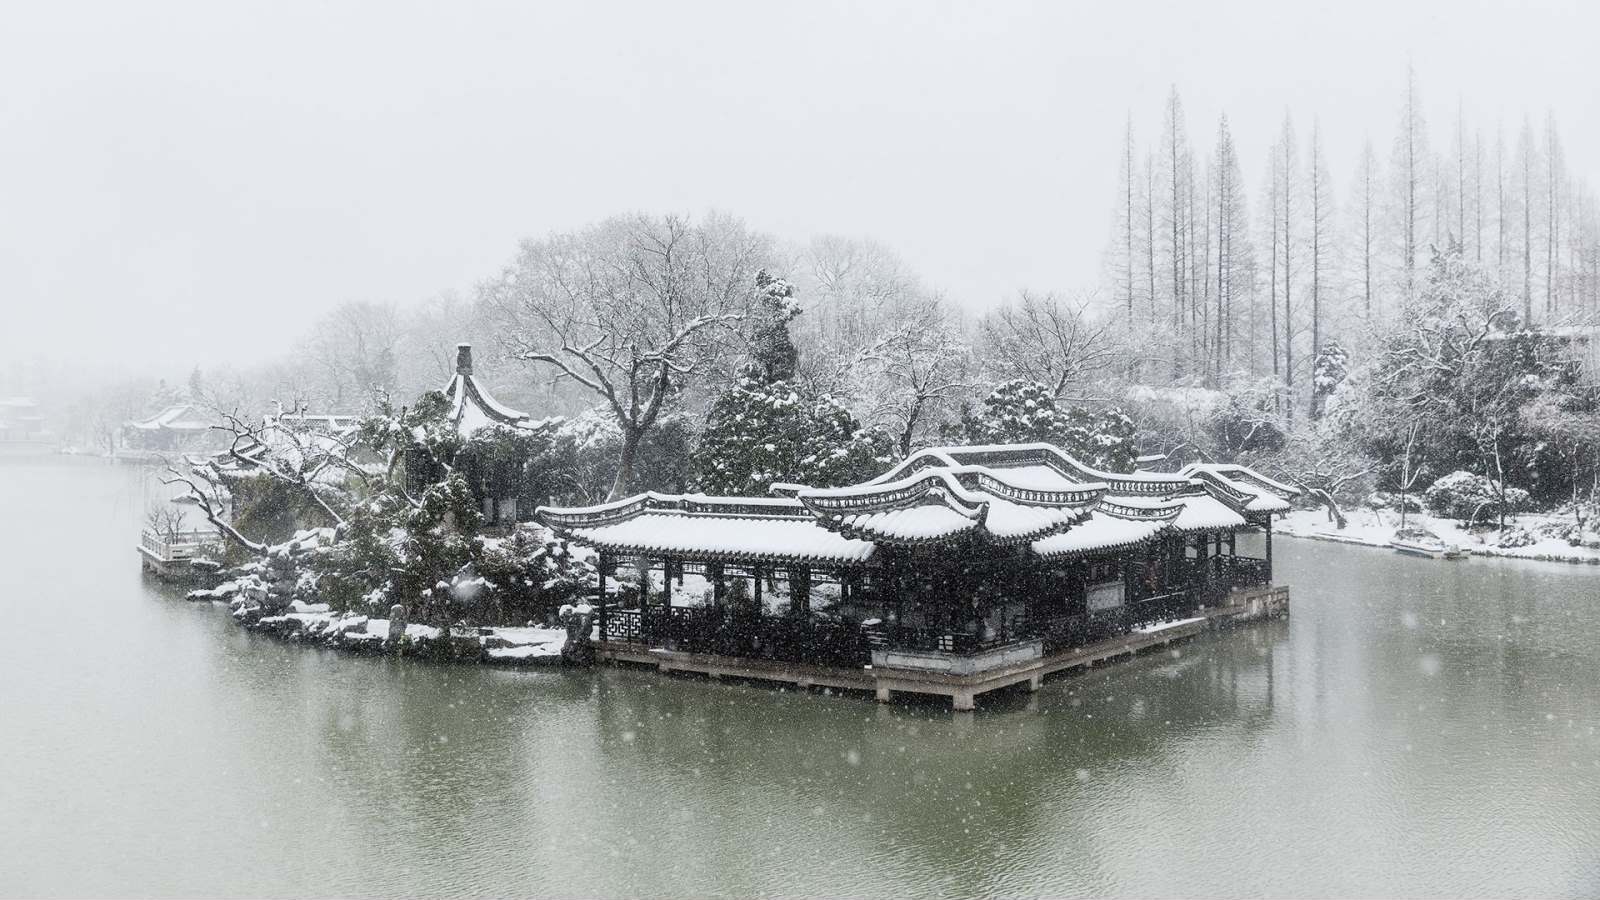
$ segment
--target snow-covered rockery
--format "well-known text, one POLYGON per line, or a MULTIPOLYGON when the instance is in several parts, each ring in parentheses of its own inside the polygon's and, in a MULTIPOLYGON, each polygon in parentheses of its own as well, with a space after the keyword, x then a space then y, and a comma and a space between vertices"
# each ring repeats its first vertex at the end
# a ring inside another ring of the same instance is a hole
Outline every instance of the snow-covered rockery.
MULTIPOLYGON (((515 664, 561 661, 565 652, 587 642, 590 608, 586 605, 564 605, 560 614, 565 627, 534 627, 444 626, 409 621, 405 606, 391 605, 386 616, 354 609, 340 610, 320 600, 318 580, 309 562, 314 556, 329 553, 338 541, 334 528, 300 530, 291 540, 271 547, 261 558, 229 572, 227 580, 210 589, 191 591, 188 600, 226 602, 233 618, 243 626, 293 640, 353 651, 416 654, 439 658, 515 664)), ((447 587, 453 590, 486 589, 490 586, 483 577, 460 572, 447 587)), ((375 595, 369 608, 382 601, 375 595)))

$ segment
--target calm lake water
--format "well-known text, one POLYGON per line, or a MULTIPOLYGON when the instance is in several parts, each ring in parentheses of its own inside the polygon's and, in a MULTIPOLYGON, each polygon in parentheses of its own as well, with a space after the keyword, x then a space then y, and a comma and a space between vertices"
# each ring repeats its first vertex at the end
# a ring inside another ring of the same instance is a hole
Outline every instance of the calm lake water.
POLYGON ((0 461, 0 556, 6 638, 0 651, 0 894, 91 895, 1022 895, 1600 895, 1600 570, 1517 562, 1434 563, 1363 549, 1280 540, 1279 573, 1294 589, 1291 620, 1200 637, 1175 652, 1048 683, 1038 695, 991 696, 977 714, 619 671, 517 672, 357 657, 281 644, 234 628, 220 608, 189 604, 141 577, 133 545, 151 489, 142 470, 89 461, 0 461))

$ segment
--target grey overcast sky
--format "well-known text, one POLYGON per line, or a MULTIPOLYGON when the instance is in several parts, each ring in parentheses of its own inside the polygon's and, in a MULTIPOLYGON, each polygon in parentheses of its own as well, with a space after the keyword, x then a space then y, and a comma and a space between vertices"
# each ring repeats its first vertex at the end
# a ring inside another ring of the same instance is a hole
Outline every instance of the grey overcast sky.
POLYGON ((1600 3, 1438 2, 1242 3, 697 3, 152 3, 12 3, 4 8, 0 48, 0 354, 109 362, 162 361, 174 367, 276 356, 322 311, 346 299, 414 301, 447 289, 464 292, 508 261, 519 238, 577 227, 616 212, 728 210, 786 239, 826 232, 875 237, 899 251, 928 281, 970 308, 985 308, 1021 286, 1076 290, 1094 285, 1111 218, 1120 130, 1130 110, 1142 140, 1154 136, 1168 85, 1179 85, 1198 154, 1208 151, 1219 111, 1228 111, 1253 189, 1285 108, 1305 134, 1320 116, 1341 200, 1355 153, 1369 133, 1386 162, 1408 61, 1415 64, 1437 142, 1444 142, 1459 96, 1470 118, 1491 128, 1557 112, 1572 169, 1593 179, 1600 137, 1593 44, 1600 3))

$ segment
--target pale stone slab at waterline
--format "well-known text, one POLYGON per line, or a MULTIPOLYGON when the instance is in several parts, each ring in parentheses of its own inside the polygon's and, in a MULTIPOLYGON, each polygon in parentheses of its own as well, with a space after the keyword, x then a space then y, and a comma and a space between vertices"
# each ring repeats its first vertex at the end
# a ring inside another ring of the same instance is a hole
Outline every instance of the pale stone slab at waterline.
MULTIPOLYGON (((354 613, 333 612, 327 604, 292 601, 284 613, 259 617, 253 621, 239 620, 245 627, 274 634, 286 639, 310 642, 341 649, 375 652, 399 652, 403 640, 417 647, 443 639, 442 628, 416 623, 406 623, 354 613)), ((517 665, 540 663, 559 664, 569 636, 564 628, 520 627, 453 628, 450 638, 453 643, 476 644, 478 659, 483 662, 517 665)), ((231 599, 230 585, 224 584, 213 590, 191 592, 189 599, 221 602, 231 599)))

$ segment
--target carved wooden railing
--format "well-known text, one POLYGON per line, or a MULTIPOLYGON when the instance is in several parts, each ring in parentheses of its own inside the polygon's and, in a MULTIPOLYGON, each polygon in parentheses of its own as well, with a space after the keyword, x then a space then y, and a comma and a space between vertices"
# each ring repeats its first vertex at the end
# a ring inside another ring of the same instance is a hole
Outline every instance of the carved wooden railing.
POLYGON ((649 607, 643 609, 607 608, 606 637, 609 641, 641 644, 682 652, 764 659, 833 667, 858 668, 870 662, 870 648, 867 630, 857 624, 788 616, 757 615, 754 611, 720 607, 649 607))
POLYGON ((164 561, 186 560, 195 557, 201 549, 219 540, 220 536, 217 532, 205 530, 195 530, 160 533, 147 529, 141 533, 141 546, 152 554, 164 561))

